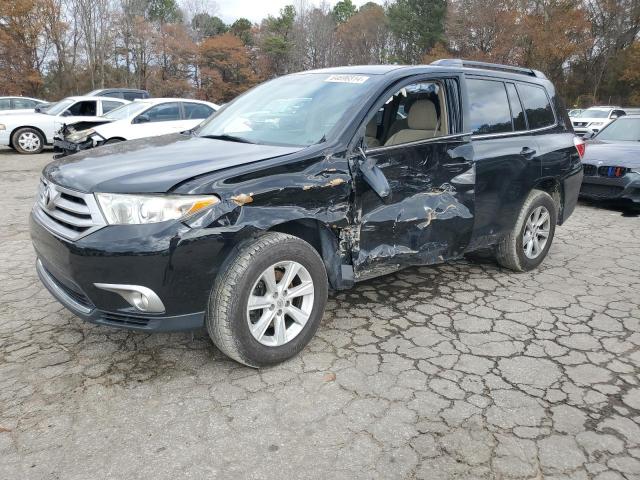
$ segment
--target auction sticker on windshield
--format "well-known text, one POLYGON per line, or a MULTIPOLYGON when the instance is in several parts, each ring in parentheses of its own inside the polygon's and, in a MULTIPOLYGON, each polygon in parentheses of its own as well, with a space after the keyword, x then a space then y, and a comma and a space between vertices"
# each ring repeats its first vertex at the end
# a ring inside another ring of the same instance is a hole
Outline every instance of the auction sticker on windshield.
POLYGON ((347 83, 361 84, 368 80, 369 76, 357 75, 331 75, 324 81, 328 82, 347 83))

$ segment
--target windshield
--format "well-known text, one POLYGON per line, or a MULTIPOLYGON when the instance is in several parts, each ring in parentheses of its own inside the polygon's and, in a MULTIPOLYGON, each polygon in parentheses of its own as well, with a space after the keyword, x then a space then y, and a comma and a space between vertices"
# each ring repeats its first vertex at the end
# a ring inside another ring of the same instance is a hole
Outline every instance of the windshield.
POLYGON ((63 99, 55 104, 48 108, 45 113, 51 115, 57 115, 65 110, 73 104, 75 100, 69 99, 63 99))
POLYGON ((600 132, 596 137, 598 140, 619 141, 640 141, 640 117, 636 118, 625 118, 619 119, 612 123, 600 132))
POLYGON ((578 117, 585 118, 608 118, 609 112, 609 110, 597 109, 589 109, 582 111, 578 116, 578 117))
POLYGON ((144 109, 149 107, 149 105, 145 103, 131 102, 133 103, 126 104, 111 111, 102 116, 113 120, 119 120, 124 119, 136 114, 144 109))
POLYGON ((349 75, 321 74, 300 74, 281 77, 263 84, 248 92, 203 123, 198 132, 198 136, 227 136, 253 143, 283 145, 308 146, 322 141, 350 108, 360 105, 369 89, 368 84, 374 80, 364 75, 349 75))

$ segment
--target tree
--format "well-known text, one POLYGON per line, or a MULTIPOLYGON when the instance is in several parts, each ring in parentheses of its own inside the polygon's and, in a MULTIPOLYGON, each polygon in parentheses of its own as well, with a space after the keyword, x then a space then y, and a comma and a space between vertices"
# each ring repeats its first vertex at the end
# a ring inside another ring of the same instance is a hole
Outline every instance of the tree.
POLYGON ((229 30, 232 34, 238 37, 242 40, 245 45, 253 45, 253 38, 252 31, 253 25, 248 19, 244 18, 239 18, 232 24, 229 30))
POLYGON ((397 0, 389 5, 388 10, 389 27, 395 40, 395 56, 397 60, 408 63, 418 63, 424 54, 433 48, 435 44, 442 40, 444 32, 444 23, 446 12, 446 0, 397 0))
POLYGON ((148 5, 147 9, 148 15, 148 19, 153 22, 158 22, 159 24, 174 23, 181 22, 183 18, 183 15, 178 6, 175 0, 148 0, 148 5))
POLYGON ((340 58, 343 63, 352 64, 375 64, 384 63, 387 57, 388 37, 388 22, 383 8, 376 4, 369 4, 362 8, 346 22, 338 26, 337 35, 341 53, 340 58))
POLYGON ((296 14, 296 10, 291 4, 281 9, 279 17, 268 16, 263 22, 260 29, 262 38, 261 46, 263 57, 263 69, 275 75, 289 74, 291 54, 294 46, 294 25, 296 14))
POLYGON ((228 32, 228 27, 218 16, 211 16, 207 13, 198 13, 192 18, 191 25, 192 29, 196 32, 199 39, 218 35, 228 32))
POLYGON ((206 39, 202 44, 199 51, 202 80, 202 89, 199 95, 206 99, 222 103, 226 102, 256 83, 256 78, 251 68, 250 60, 245 46, 239 38, 230 33, 206 39))
POLYGON ((335 20, 337 24, 341 24, 347 22, 350 18, 356 14, 357 10, 355 6, 352 2, 352 0, 342 0, 337 2, 332 11, 335 20))

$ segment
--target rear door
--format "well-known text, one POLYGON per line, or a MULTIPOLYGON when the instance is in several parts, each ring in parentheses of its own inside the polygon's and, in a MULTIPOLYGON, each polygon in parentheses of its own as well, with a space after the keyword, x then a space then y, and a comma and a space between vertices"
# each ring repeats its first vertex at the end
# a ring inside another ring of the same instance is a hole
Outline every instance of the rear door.
POLYGON ((476 169, 475 210, 476 216, 473 237, 469 246, 470 250, 493 244, 500 237, 513 226, 524 200, 529 193, 534 183, 540 179, 542 168, 539 156, 539 146, 535 136, 528 130, 524 110, 517 91, 513 82, 490 77, 466 75, 467 129, 472 132, 473 149, 476 169))
MULTIPOLYGON (((375 122, 383 106, 383 125, 376 129, 380 146, 365 150, 366 161, 374 164, 388 182, 391 195, 382 199, 360 174, 355 177, 355 206, 358 242, 351 251, 355 276, 358 280, 387 273, 409 265, 435 263, 461 255, 470 237, 473 224, 473 179, 468 175, 472 171, 470 139, 462 130, 459 78, 432 75, 408 80, 386 93, 370 111, 360 131, 364 133, 369 122, 375 122)), ((373 134, 375 129, 370 128, 368 133, 373 134)))
POLYGON ((135 117, 132 122, 130 131, 127 133, 126 138, 131 139, 148 137, 162 135, 180 131, 182 123, 180 102, 167 102, 159 104, 153 106, 135 117))

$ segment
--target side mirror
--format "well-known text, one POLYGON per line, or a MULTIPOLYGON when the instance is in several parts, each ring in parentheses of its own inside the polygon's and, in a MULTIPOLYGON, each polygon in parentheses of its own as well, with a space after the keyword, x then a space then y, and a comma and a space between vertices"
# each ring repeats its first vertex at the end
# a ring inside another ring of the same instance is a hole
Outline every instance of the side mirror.
POLYGON ((65 110, 62 114, 62 116, 71 116, 71 112, 69 110, 65 110))
POLYGON ((359 167, 365 181, 383 201, 389 199, 391 195, 391 189, 389 183, 381 169, 374 163, 372 159, 366 157, 365 151, 360 146, 358 149, 359 153, 363 160, 360 164, 359 167))
POLYGON ((150 122, 150 120, 149 116, 145 114, 142 114, 135 118, 134 123, 137 124, 146 123, 150 122))
POLYGON ((619 115, 616 113, 612 113, 610 117, 611 119, 615 119, 619 118, 619 115))

